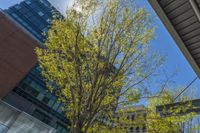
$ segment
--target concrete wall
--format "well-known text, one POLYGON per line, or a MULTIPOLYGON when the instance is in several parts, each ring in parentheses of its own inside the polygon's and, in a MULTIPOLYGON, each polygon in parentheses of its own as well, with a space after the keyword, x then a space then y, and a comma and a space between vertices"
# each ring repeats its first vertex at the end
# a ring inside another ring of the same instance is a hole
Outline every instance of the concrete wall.
POLYGON ((20 111, 13 107, 2 101, 0 101, 0 132, 3 133, 40 133, 38 132, 45 133, 56 133, 56 130, 53 128, 47 125, 33 117, 24 112, 20 111))

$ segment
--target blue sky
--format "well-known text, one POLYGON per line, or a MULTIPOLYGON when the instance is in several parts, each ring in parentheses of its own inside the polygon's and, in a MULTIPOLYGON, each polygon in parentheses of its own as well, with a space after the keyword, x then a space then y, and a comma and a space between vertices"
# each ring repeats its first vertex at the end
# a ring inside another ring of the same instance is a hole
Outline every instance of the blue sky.
MULTIPOLYGON (((196 76, 196 75, 190 65, 185 58, 168 32, 151 7, 148 2, 147 0, 136 0, 136 1, 139 5, 139 6, 143 7, 149 11, 155 19, 155 24, 157 28, 155 34, 155 39, 151 42, 153 50, 158 52, 163 55, 166 56, 166 61, 163 67, 163 68, 168 75, 176 71, 179 71, 173 79, 176 82, 172 84, 174 85, 172 86, 185 86, 189 84, 191 80, 193 80, 196 76)), ((49 0, 51 3, 61 11, 64 12, 68 0, 49 0)), ((20 2, 21 0, 0 0, 0 8, 4 9, 9 7, 10 6, 20 2)), ((200 81, 199 79, 189 88, 191 89, 198 88, 200 85, 200 81)), ((157 80, 156 82, 159 81, 159 76, 157 80)))

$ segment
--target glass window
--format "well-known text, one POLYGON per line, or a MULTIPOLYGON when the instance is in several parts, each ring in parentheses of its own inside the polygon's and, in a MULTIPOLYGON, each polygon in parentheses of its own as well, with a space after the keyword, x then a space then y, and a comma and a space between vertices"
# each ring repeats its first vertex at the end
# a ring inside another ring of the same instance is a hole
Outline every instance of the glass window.
POLYGON ((38 66, 37 66, 34 68, 38 71, 41 71, 41 68, 38 66))
POLYGON ((57 133, 62 133, 62 128, 63 127, 59 126, 57 128, 57 133))
POLYGON ((28 77, 26 78, 24 79, 26 80, 22 80, 26 83, 29 84, 33 81, 28 77))
POLYGON ((29 11, 30 12, 24 13, 24 16, 29 20, 31 16, 32 18, 33 14, 33 13, 29 11))
POLYGON ((38 100, 42 101, 42 100, 44 97, 45 96, 41 93, 39 93, 39 95, 37 97, 38 100))
POLYGON ((23 21, 22 24, 26 27, 28 27, 28 24, 27 23, 23 21))
POLYGON ((47 19, 46 22, 50 24, 51 24, 52 20, 51 19, 47 19))
POLYGON ((36 26, 38 30, 38 26, 42 23, 41 22, 40 18, 31 18, 31 20, 30 20, 35 26, 35 28, 36 26))
POLYGON ((21 88, 25 90, 25 88, 29 87, 28 86, 26 83, 22 82, 18 85, 20 88, 21 88))
POLYGON ((41 11, 40 11, 37 13, 41 16, 43 16, 45 14, 41 11))
POLYGON ((39 93, 37 90, 31 89, 31 92, 30 92, 32 96, 37 97, 39 93))
POLYGON ((133 132, 134 128, 133 130, 133 127, 130 127, 130 132, 133 132))
POLYGON ((49 103, 48 101, 48 106, 51 107, 53 106, 56 100, 54 99, 50 99, 49 103))
POLYGON ((56 110, 58 109, 60 102, 59 101, 55 101, 57 102, 53 105, 53 109, 56 110))
POLYGON ((43 90, 43 87, 39 85, 39 84, 34 81, 33 80, 30 84, 31 87, 40 92, 43 90))
POLYGON ((51 7, 50 3, 45 0, 40 0, 40 2, 44 4, 44 5, 49 7, 50 5, 51 7))
POLYGON ((46 34, 47 32, 48 34, 48 28, 46 26, 42 31, 46 34))
POLYGON ((23 89, 25 90, 23 91, 25 91, 34 97, 37 97, 39 93, 39 92, 28 85, 24 83, 23 84, 19 86, 23 89))
POLYGON ((39 29, 43 30, 44 29, 46 25, 44 23, 40 23, 39 27, 38 25, 39 29))
POLYGON ((40 92, 45 90, 44 89, 41 85, 38 85, 37 91, 38 89, 40 92))
POLYGON ((49 116, 42 112, 36 109, 33 113, 32 116, 33 116, 38 119, 47 124, 49 124, 51 120, 51 118, 49 116))
MULTIPOLYGON (((30 19, 31 23, 35 24, 36 23, 41 23, 37 21, 39 21, 38 18, 40 17, 33 16, 31 17, 30 17, 29 21, 30 19)), ((36 26, 38 26, 37 24, 36 26)))
POLYGON ((139 129, 139 127, 136 127, 136 132, 140 132, 139 129))
POLYGON ((63 111, 63 104, 60 104, 59 108, 58 109, 58 113, 62 113, 63 111))
POLYGON ((35 31, 29 26, 27 26, 28 30, 32 33, 35 31))
POLYGON ((26 0, 25 3, 29 5, 30 3, 31 5, 31 1, 30 0, 26 0))
POLYGON ((13 13, 11 15, 15 18, 19 17, 16 15, 18 14, 13 13))
POLYGON ((144 133, 145 131, 146 133, 146 126, 144 125, 142 129, 144 133))
POLYGON ((55 101, 54 99, 50 99, 49 103, 48 101, 48 106, 51 107, 54 105, 55 101))
POLYGON ((38 39, 41 39, 42 37, 42 36, 36 33, 37 34, 35 34, 38 39))
POLYGON ((20 22, 22 23, 23 21, 21 18, 17 17, 16 19, 20 22))
POLYGON ((146 112, 143 116, 146 120, 146 112))
POLYGON ((129 120, 129 116, 127 116, 127 120, 129 120))
POLYGON ((132 122, 133 121, 135 117, 134 116, 133 114, 131 117, 132 122))
POLYGON ((17 4, 16 6, 15 4, 15 7, 18 11, 21 7, 21 6, 17 4))
POLYGON ((65 128, 63 128, 62 133, 67 133, 67 129, 65 128))
POLYGON ((36 9, 37 5, 38 4, 33 3, 29 5, 31 9, 35 10, 34 9, 35 7, 36 9))
POLYGON ((59 123, 57 123, 56 130, 57 128, 57 132, 55 133, 67 133, 68 131, 67 127, 59 123))
POLYGON ((30 86, 34 88, 35 90, 37 88, 38 84, 33 81, 34 82, 31 82, 30 86))
POLYGON ((45 96, 42 100, 43 103, 48 104, 48 103, 50 99, 49 98, 45 96))
POLYGON ((30 10, 28 8, 24 7, 20 9, 19 12, 23 14, 26 13, 30 12, 30 10))

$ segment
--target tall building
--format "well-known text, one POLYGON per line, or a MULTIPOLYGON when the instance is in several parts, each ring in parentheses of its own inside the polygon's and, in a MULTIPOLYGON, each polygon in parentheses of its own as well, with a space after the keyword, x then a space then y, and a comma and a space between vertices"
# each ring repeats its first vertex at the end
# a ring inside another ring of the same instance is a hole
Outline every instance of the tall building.
POLYGON ((18 4, 17 4, 13 6, 6 10, 4 11, 7 13, 16 21, 34 36, 40 41, 44 43, 45 37, 43 34, 43 33, 47 32, 52 20, 53 15, 54 11, 56 13, 60 13, 46 0, 26 0, 18 4))
MULTIPOLYGON (((68 132, 69 120, 64 116, 66 115, 62 111, 63 103, 59 102, 56 96, 49 92, 41 75, 41 71, 37 63, 34 66, 26 76, 23 76, 23 78, 14 88, 9 94, 3 97, 3 101, 9 104, 22 111, 23 111, 49 125, 56 129, 57 129, 57 133, 64 133, 68 132)), ((42 45, 46 37, 43 33, 47 32, 51 23, 53 15, 53 12, 58 13, 58 11, 46 0, 27 0, 15 5, 4 11, 5 15, 9 17, 13 21, 28 34, 29 34, 35 39, 42 45)), ((34 53, 34 50, 31 51, 34 53)))

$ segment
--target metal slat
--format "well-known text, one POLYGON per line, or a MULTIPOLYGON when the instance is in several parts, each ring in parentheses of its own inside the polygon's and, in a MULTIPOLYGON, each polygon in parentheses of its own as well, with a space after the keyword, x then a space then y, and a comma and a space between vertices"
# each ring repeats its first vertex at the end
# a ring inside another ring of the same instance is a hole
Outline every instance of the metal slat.
POLYGON ((200 58, 199 58, 197 59, 196 60, 197 64, 200 65, 200 58))
POLYGON ((198 42, 199 40, 200 42, 200 35, 196 36, 186 41, 185 42, 186 45, 191 45, 198 42))
POLYGON ((189 3, 187 3, 189 2, 185 3, 171 12, 168 14, 168 17, 171 19, 173 19, 178 16, 191 9, 191 7, 189 3))
POLYGON ((192 31, 187 34, 186 34, 183 36, 182 37, 183 40, 185 41, 190 39, 196 36, 200 35, 200 28, 198 28, 192 31))
POLYGON ((181 15, 171 20, 171 22, 175 25, 176 25, 185 21, 188 19, 190 19, 193 15, 194 17, 194 13, 193 10, 187 10, 189 11, 185 12, 181 15))
POLYGON ((196 55, 197 57, 199 53, 200 55, 200 47, 198 48, 197 48, 193 50, 190 51, 193 56, 195 56, 196 55))
MULTIPOLYGON (((193 55, 193 57, 197 57, 199 58, 194 58, 197 63, 196 59, 197 60, 200 59, 200 54, 196 54, 198 55, 193 55)), ((197 64, 199 64, 198 62, 197 64)))
POLYGON ((193 23, 198 21, 196 17, 194 16, 193 16, 188 19, 178 24, 174 25, 174 27, 178 30, 180 30, 186 27, 187 26, 191 25, 193 23))
MULTIPOLYGON (((180 35, 183 36, 190 33, 191 32, 196 29, 200 28, 200 24, 197 20, 196 22, 192 23, 189 25, 179 30, 178 30, 180 35)), ((177 27, 177 29, 178 29, 178 28, 177 27)))
POLYGON ((174 1, 165 7, 164 6, 164 10, 167 14, 171 12, 185 3, 189 1, 185 0, 174 0, 174 1))
POLYGON ((197 43, 190 45, 189 45, 186 47, 190 50, 193 50, 200 47, 200 42, 197 42, 197 43))
POLYGON ((193 55, 194 59, 196 60, 200 59, 200 54, 195 54, 197 55, 193 55))
POLYGON ((200 0, 196 0, 197 3, 200 4, 200 0))
POLYGON ((159 2, 161 6, 165 7, 166 6, 173 2, 175 0, 160 0, 159 2))

